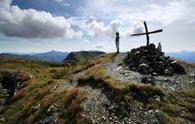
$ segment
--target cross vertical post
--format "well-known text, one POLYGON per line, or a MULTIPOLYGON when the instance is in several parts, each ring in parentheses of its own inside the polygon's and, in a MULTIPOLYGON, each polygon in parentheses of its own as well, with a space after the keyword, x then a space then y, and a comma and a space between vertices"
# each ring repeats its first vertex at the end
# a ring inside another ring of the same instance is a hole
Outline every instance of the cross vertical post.
POLYGON ((147 45, 145 46, 149 46, 149 35, 147 25, 145 21, 144 20, 144 25, 146 33, 147 45))

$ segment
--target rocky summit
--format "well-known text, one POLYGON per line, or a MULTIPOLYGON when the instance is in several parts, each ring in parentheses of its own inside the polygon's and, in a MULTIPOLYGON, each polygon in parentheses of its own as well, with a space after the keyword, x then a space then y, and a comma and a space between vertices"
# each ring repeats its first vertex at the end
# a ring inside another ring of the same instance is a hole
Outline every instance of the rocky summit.
POLYGON ((181 74, 185 74, 185 68, 180 65, 177 61, 177 60, 172 59, 168 56, 165 56, 163 51, 162 53, 154 44, 150 44, 149 46, 142 46, 138 48, 133 49, 129 52, 128 53, 124 60, 125 65, 127 65, 128 66, 130 70, 136 71, 142 74, 162 75, 172 76, 174 73, 181 74))

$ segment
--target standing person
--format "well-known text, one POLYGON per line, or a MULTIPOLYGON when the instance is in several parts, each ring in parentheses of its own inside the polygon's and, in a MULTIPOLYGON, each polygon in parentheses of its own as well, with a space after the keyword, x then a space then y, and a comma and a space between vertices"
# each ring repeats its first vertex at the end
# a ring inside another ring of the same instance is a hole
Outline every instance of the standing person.
POLYGON ((120 37, 119 36, 119 32, 116 32, 116 36, 115 41, 116 45, 117 53, 119 53, 119 43, 120 37))

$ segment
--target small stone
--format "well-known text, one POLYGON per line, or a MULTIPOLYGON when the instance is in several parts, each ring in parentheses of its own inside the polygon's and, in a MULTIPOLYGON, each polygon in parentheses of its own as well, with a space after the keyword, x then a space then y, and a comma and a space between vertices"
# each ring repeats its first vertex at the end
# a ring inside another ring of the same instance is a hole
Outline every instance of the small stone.
POLYGON ((194 77, 195 75, 195 74, 190 74, 189 73, 190 77, 194 77))
POLYGON ((106 118, 106 117, 104 116, 102 117, 105 122, 106 118))
POLYGON ((100 119, 102 118, 97 118, 98 121, 102 120, 100 119))
POLYGON ((5 118, 1 118, 0 121, 5 122, 5 118))
POLYGON ((157 76, 159 75, 155 72, 153 72, 152 74, 153 76, 157 76))
POLYGON ((174 87, 170 87, 171 90, 174 91, 175 91, 175 88, 174 87))
POLYGON ((55 119, 54 122, 56 123, 58 120, 59 119, 55 119))
POLYGON ((38 106, 32 106, 31 109, 31 113, 33 113, 39 110, 40 107, 38 106))
POLYGON ((145 64, 147 63, 143 63, 139 65, 138 70, 139 72, 144 74, 148 74, 148 73, 150 69, 149 65, 145 64))
POLYGON ((117 71, 121 69, 123 67, 120 66, 113 71, 117 71))
POLYGON ((178 63, 176 62, 178 61, 173 61, 171 64, 171 66, 173 69, 175 73, 182 74, 186 74, 185 69, 185 68, 178 63))
POLYGON ((155 113, 159 113, 160 112, 157 108, 157 110, 155 110, 155 113))
POLYGON ((170 76, 174 75, 173 74, 173 72, 169 69, 165 69, 165 73, 164 71, 165 75, 170 76))
POLYGON ((157 95, 154 96, 154 97, 156 101, 160 101, 162 99, 157 95))
POLYGON ((175 83, 179 84, 181 82, 177 81, 175 83))
POLYGON ((47 111, 48 113, 57 111, 57 108, 53 105, 51 105, 48 109, 47 111))
POLYGON ((150 75, 151 76, 144 76, 141 80, 142 83, 146 84, 150 84, 155 85, 154 81, 154 77, 150 75))
POLYGON ((42 120, 42 122, 43 124, 47 124, 51 122, 52 122, 53 118, 54 117, 50 116, 45 118, 42 120))
POLYGON ((160 124, 159 120, 158 119, 157 114, 153 113, 149 113, 146 117, 147 124, 160 124))

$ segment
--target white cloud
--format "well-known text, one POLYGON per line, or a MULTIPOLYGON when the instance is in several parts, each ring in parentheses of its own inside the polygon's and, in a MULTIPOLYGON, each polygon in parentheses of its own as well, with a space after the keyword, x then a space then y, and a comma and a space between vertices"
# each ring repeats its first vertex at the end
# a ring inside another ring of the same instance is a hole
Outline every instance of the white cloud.
POLYGON ((98 22, 94 20, 95 21, 93 21, 88 24, 88 28, 89 32, 88 33, 89 35, 94 37, 97 38, 106 38, 108 37, 113 38, 115 35, 115 33, 120 31, 120 28, 122 24, 123 23, 119 20, 115 20, 111 21, 108 25, 105 25, 104 22, 98 22))
POLYGON ((150 6, 150 10, 148 10, 146 14, 148 15, 149 19, 149 20, 153 20, 161 22, 165 25, 172 23, 179 20, 186 20, 191 18, 189 17, 185 18, 187 13, 190 12, 188 10, 189 5, 188 4, 190 3, 183 1, 178 2, 174 1, 171 1, 173 2, 168 2, 166 6, 159 5, 155 4, 151 4, 150 6))
POLYGON ((0 8, 7 9, 9 9, 10 5, 10 3, 13 1, 9 0, 0 0, 0 8))
POLYGON ((95 48, 100 49, 104 49, 104 45, 96 45, 95 48))
POLYGON ((72 25, 75 25, 84 30, 86 30, 88 23, 88 19, 80 17, 69 17, 67 20, 68 23, 72 25))
POLYGON ((55 0, 53 1, 60 2, 64 2, 66 0, 55 0))
POLYGON ((90 44, 92 42, 88 41, 90 40, 86 38, 85 37, 83 41, 87 44, 90 44))
POLYGON ((122 22, 119 20, 114 20, 110 22, 110 27, 112 34, 114 33, 115 35, 115 33, 120 31, 120 27, 122 26, 122 22))
POLYGON ((145 32, 144 31, 143 23, 138 23, 134 25, 133 33, 136 33, 134 34, 139 33, 145 32))
POLYGON ((104 35, 105 35, 106 30, 107 30, 103 22, 98 22, 94 20, 93 22, 92 20, 92 22, 88 24, 88 28, 89 32, 88 33, 90 36, 97 37, 104 35))
MULTIPOLYGON (((193 35, 195 27, 195 1, 193 0, 144 0, 140 1, 136 0, 81 0, 77 3, 71 2, 71 7, 69 7, 70 11, 64 13, 68 14, 67 19, 62 16, 54 16, 47 12, 40 11, 33 9, 23 10, 15 6, 10 6, 9 0, 0 0, 0 36, 3 34, 12 37, 37 38, 48 38, 63 37, 55 40, 56 41, 50 46, 53 47, 60 39, 60 43, 68 43, 58 46, 59 47, 65 49, 85 49, 94 48, 98 49, 103 44, 104 48, 103 49, 107 51, 113 51, 114 47, 115 34, 118 30, 120 34, 121 46, 122 50, 129 50, 140 45, 144 44, 145 38, 144 36, 140 37, 130 37, 130 34, 143 32, 143 21, 147 21, 148 26, 150 31, 161 28, 163 28, 163 33, 151 35, 151 42, 157 43, 161 40, 165 49, 170 50, 190 49, 194 50, 194 35, 193 35), (68 40, 70 42, 64 42, 67 38, 76 38, 78 39, 68 40)), ((66 7, 69 6, 67 0, 53 0, 53 3, 59 5, 65 4, 66 7)), ((41 42, 46 41, 51 42, 50 39, 41 39, 41 42)), ((37 39, 26 39, 32 41, 37 39)), ((44 0, 48 2, 50 0, 44 0)))
POLYGON ((174 0, 170 1, 166 0, 161 0, 157 1, 151 0, 144 0, 140 1, 134 0, 123 0, 125 1, 117 0, 106 0, 102 1, 96 0, 87 0, 86 4, 85 2, 86 7, 84 9, 80 10, 79 11, 80 14, 86 17, 94 16, 98 19, 111 20, 116 19, 120 20, 124 23, 126 24, 131 23, 136 23, 140 21, 146 20, 147 21, 152 21, 159 22, 165 25, 173 23, 181 20, 188 21, 194 19, 195 17, 193 13, 195 12, 194 6, 195 4, 193 0, 174 0))
POLYGON ((59 4, 65 7, 69 7, 71 5, 67 2, 65 1, 67 0, 52 0, 59 4))
POLYGON ((66 36, 67 38, 74 39, 72 38, 81 39, 83 36, 83 32, 79 31, 75 32, 75 31, 71 29, 67 31, 66 36))
POLYGON ((60 4, 63 6, 66 7, 72 6, 68 3, 64 3, 66 2, 60 4))
MULTIPOLYGON (((86 0, 85 7, 78 9, 78 12, 84 20, 89 20, 93 19, 93 21, 86 21, 83 23, 79 23, 82 21, 79 21, 78 25, 82 25, 83 29, 87 30, 88 34, 96 39, 101 38, 99 39, 107 41, 106 37, 113 38, 116 31, 119 30, 121 38, 129 38, 130 34, 135 33, 139 33, 144 31, 143 21, 147 21, 149 24, 149 28, 150 30, 158 28, 163 28, 169 25, 171 25, 180 21, 185 22, 181 24, 195 22, 195 17, 193 13, 195 12, 194 6, 195 2, 192 0, 184 1, 186 0, 171 0, 173 1, 163 0, 156 1, 150 0, 145 0, 141 1, 133 0, 127 0, 123 1, 119 0, 106 0, 102 1, 96 0, 86 0), (111 22, 114 20, 120 20, 120 24, 118 26, 115 22, 113 26, 112 26, 111 22)), ((127 40, 129 39, 124 39, 127 40)))
POLYGON ((71 27, 71 26, 63 16, 57 16, 55 17, 49 13, 44 11, 38 11, 34 9, 23 10, 21 9, 17 6, 11 6, 11 1, 5 0, 1 0, 0 5, 1 6, 0 11, 0 33, 1 33, 7 36, 14 37, 33 38, 47 38, 64 37, 69 38, 82 37, 82 32, 75 32, 71 27))

